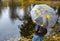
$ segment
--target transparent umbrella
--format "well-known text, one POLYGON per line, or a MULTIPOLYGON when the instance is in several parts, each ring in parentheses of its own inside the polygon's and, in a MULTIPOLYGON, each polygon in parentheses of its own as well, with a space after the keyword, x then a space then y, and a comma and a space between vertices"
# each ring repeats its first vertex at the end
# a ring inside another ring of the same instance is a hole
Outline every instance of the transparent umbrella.
POLYGON ((31 15, 32 21, 38 25, 43 26, 49 27, 53 27, 55 24, 57 20, 58 16, 56 13, 56 10, 55 10, 51 7, 45 4, 41 4, 39 5, 35 5, 32 9, 30 13, 31 13, 31 15))

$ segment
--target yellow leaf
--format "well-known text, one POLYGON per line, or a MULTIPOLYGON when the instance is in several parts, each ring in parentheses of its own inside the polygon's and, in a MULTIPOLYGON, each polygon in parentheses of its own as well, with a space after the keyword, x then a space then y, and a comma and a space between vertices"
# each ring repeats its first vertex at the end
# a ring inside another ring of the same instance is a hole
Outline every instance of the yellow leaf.
POLYGON ((40 13, 40 10, 36 10, 37 13, 40 13))
POLYGON ((44 6, 44 10, 46 7, 47 6, 44 6))
POLYGON ((36 16, 36 14, 33 15, 36 16))
POLYGON ((48 36, 47 39, 49 38, 48 36))
POLYGON ((56 36, 53 36, 53 38, 56 38, 56 36))
POLYGON ((36 20, 34 20, 34 23, 36 23, 36 20))
POLYGON ((47 13, 46 18, 50 19, 50 15, 48 14, 47 13))
POLYGON ((42 23, 40 26, 44 26, 42 23))

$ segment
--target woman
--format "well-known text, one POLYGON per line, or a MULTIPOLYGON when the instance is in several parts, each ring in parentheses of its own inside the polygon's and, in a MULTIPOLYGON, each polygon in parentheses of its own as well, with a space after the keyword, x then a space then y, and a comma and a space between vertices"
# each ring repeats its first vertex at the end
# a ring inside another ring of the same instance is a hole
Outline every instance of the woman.
POLYGON ((45 27, 37 25, 35 30, 35 34, 32 40, 33 41, 37 41, 39 39, 41 41, 43 41, 43 38, 46 33, 47 33, 47 29, 45 27))

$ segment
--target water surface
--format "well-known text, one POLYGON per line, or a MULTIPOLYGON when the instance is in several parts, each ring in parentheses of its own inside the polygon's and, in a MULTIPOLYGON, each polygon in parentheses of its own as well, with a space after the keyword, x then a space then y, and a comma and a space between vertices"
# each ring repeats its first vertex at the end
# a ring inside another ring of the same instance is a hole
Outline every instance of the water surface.
MULTIPOLYGON (((0 19, 0 41, 8 40, 13 38, 14 40, 16 37, 20 37, 19 28, 18 30, 18 25, 21 25, 23 23, 18 19, 16 19, 13 24, 12 20, 11 22, 10 16, 9 13, 10 15, 10 10, 8 6, 7 8, 3 8, 2 11, 2 15, 0 19)), ((20 13, 19 12, 19 14, 20 14, 20 13)))

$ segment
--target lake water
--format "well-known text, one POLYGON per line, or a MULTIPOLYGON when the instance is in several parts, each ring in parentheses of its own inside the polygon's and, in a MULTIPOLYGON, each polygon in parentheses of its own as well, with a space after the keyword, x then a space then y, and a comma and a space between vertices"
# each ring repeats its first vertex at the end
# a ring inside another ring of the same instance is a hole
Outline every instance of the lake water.
MULTIPOLYGON (((19 20, 19 19, 16 19, 14 22, 14 23, 11 21, 10 17, 9 17, 10 15, 9 14, 10 14, 10 10, 9 7, 2 9, 2 14, 0 19, 0 41, 5 41, 6 40, 7 41, 7 40, 10 40, 12 41, 17 38, 20 37, 19 29, 18 29, 18 25, 21 25, 22 24, 22 21, 19 20)), ((19 14, 21 14, 19 13, 19 14)), ((19 10, 20 10, 20 9, 19 10)), ((20 12, 20 11, 19 11, 20 12)))

